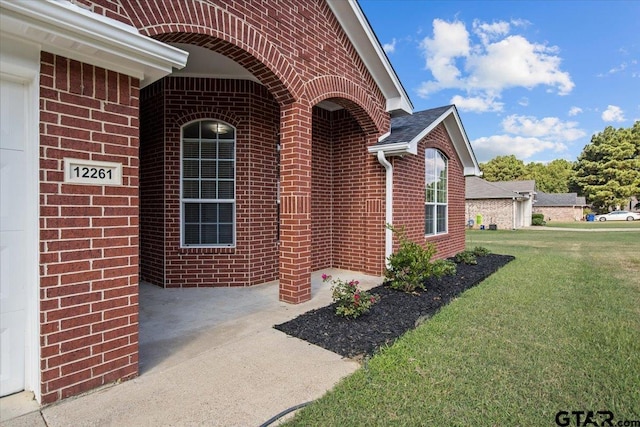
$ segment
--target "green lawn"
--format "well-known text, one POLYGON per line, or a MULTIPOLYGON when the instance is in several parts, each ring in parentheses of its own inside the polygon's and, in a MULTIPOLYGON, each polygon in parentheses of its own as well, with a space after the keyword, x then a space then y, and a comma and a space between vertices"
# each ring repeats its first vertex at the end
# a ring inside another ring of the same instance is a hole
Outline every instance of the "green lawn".
POLYGON ((496 253, 516 255, 516 259, 475 288, 468 291, 426 322, 366 362, 361 369, 344 380, 317 402, 300 411, 289 425, 310 426, 427 426, 553 426, 557 411, 612 411, 616 420, 640 420, 640 239, 638 233, 602 232, 591 233, 556 230, 548 232, 532 231, 468 231, 467 238, 468 247, 484 246, 496 253))

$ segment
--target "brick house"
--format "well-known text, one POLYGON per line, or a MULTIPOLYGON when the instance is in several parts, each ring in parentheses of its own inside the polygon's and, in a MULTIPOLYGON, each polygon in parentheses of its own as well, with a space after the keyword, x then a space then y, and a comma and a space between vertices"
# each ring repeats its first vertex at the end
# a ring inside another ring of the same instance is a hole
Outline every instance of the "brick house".
POLYGON ((317 269, 335 267, 380 275, 395 242, 384 224, 404 225, 414 240, 435 243, 442 257, 464 249, 464 176, 480 174, 455 106, 416 112, 357 3, 351 0, 269 1, 240 0, 215 2, 156 0, 44 0, 28 2, 0 0, 2 164, 2 364, 0 396, 28 389, 44 405, 113 382, 138 375, 138 283, 142 279, 163 287, 247 286, 279 279, 280 299, 295 304, 310 299, 310 273, 317 269))
POLYGON ((530 180, 516 181, 489 182, 476 176, 466 176, 465 214, 467 225, 471 219, 475 228, 479 228, 484 225, 487 229, 491 225, 495 225, 499 229, 517 229, 531 225, 531 218, 535 189, 535 181, 530 180))
POLYGON ((588 206, 584 197, 577 196, 577 193, 546 193, 538 192, 535 196, 533 208, 533 213, 543 213, 545 221, 565 221, 563 222, 579 221, 584 219, 584 209, 588 206))

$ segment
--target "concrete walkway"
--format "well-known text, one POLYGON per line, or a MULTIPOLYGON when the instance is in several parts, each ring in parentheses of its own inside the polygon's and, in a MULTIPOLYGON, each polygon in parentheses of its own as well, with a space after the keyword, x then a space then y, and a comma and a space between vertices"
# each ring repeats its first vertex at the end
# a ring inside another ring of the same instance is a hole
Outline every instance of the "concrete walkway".
POLYGON ((521 228, 524 230, 545 231, 564 231, 587 232, 611 232, 609 231, 620 232, 628 231, 633 232, 640 232, 640 225, 636 228, 632 227, 624 228, 625 227, 607 228, 581 228, 559 227, 533 226, 530 226, 521 228))
POLYGON ((273 329, 273 325, 287 321, 307 311, 330 304, 330 285, 322 282, 321 273, 331 274, 335 278, 360 280, 362 288, 371 288, 381 283, 381 278, 339 270, 326 270, 312 275, 312 300, 296 306, 278 302, 278 282, 247 288, 163 289, 143 283, 140 288, 140 376, 135 379, 107 387, 42 408, 38 407, 23 394, 0 399, 1 425, 6 427, 37 426, 57 427, 62 426, 257 426, 282 411, 297 404, 319 398, 342 378, 359 368, 357 363, 273 329), (21 407, 29 413, 19 416, 21 407))

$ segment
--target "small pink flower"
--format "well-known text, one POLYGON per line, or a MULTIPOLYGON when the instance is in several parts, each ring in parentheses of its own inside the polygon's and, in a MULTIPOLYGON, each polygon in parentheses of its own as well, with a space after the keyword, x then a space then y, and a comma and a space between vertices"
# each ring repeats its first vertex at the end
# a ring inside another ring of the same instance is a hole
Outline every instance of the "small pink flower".
POLYGON ((370 301, 372 304, 376 302, 375 296, 374 298, 373 295, 370 299, 370 301))
POLYGON ((331 277, 331 276, 326 274, 322 274, 322 276, 321 276, 323 281, 326 281, 330 279, 331 277))

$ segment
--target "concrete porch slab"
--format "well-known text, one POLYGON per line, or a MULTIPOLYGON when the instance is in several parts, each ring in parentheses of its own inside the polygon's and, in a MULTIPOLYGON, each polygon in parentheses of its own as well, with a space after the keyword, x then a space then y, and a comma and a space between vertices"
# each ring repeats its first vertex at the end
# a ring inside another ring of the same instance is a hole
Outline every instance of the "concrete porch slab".
MULTIPOLYGON (((368 289, 381 283, 381 278, 335 269, 328 269, 312 274, 312 300, 303 304, 291 305, 278 301, 278 282, 247 288, 163 289, 147 284, 140 285, 140 376, 135 379, 105 388, 43 408, 39 411, 49 427, 68 426, 180 426, 195 425, 226 426, 256 426, 289 407, 320 397, 341 379, 358 369, 358 363, 275 330, 272 326, 289 320, 309 310, 331 303, 330 284, 322 282, 321 273, 331 274, 335 278, 360 280, 362 288, 368 289)), ((1 423, 9 427, 17 427, 20 417, 1 423)))

